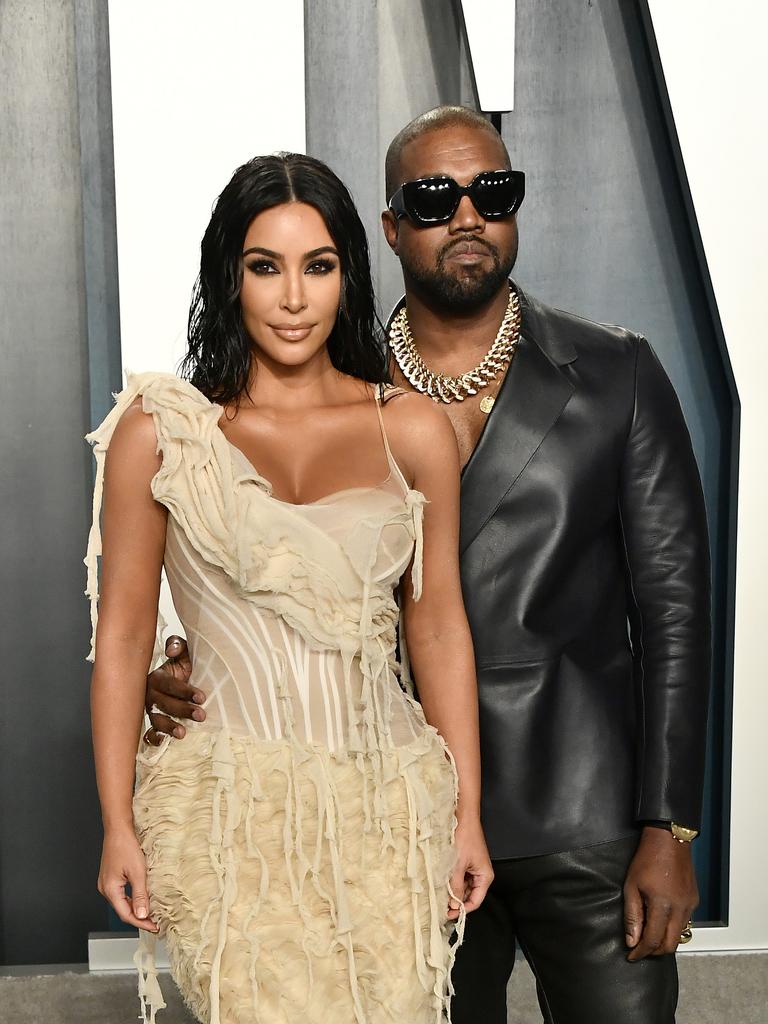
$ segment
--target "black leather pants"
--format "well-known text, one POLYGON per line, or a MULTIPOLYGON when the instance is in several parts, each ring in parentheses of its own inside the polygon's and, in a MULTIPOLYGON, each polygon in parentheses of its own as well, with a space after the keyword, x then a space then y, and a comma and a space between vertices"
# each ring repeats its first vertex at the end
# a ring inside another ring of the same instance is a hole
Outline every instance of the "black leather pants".
POLYGON ((540 1007, 546 1024, 674 1024, 678 987, 675 955, 649 958, 633 963, 627 962, 623 922, 623 886, 626 872, 637 845, 636 836, 567 853, 494 862, 495 880, 483 905, 468 917, 464 943, 458 952, 453 975, 456 994, 452 1002, 452 1024, 507 1024, 506 987, 514 964, 516 945, 520 945, 536 977, 540 1007))

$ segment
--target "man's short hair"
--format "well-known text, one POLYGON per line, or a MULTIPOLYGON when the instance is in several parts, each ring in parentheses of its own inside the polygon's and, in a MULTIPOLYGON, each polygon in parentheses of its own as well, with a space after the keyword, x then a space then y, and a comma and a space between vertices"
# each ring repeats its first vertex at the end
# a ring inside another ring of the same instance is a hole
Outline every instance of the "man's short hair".
MULTIPOLYGON (((485 131, 497 139, 506 155, 506 146, 497 130, 485 116, 472 109, 461 106, 438 106, 416 117, 397 134, 388 147, 385 162, 385 185, 387 202, 401 184, 400 165, 402 152, 407 144, 429 132, 456 126, 463 126, 485 131)), ((509 158, 507 153, 507 164, 509 167, 509 158)))

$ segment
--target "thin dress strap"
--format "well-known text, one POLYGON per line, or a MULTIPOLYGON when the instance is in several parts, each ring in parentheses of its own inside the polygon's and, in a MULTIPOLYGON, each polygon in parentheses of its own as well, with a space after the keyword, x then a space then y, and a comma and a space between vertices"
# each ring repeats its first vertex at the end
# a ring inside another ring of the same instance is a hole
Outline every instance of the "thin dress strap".
MULTIPOLYGON (((382 404, 398 395, 407 393, 405 389, 389 386, 379 383, 374 390, 375 399, 384 446, 391 470, 400 481, 403 488, 406 505, 412 513, 415 536, 415 544, 412 568, 412 585, 414 599, 418 601, 421 597, 423 581, 423 509, 426 499, 422 493, 413 489, 408 483, 392 454, 383 420, 382 404)), ((407 652, 405 651, 404 640, 401 635, 401 652, 407 667, 407 652)), ((406 666, 404 675, 408 676, 408 670, 406 666)))
POLYGON ((388 388, 385 396, 385 384, 378 383, 374 391, 376 406, 383 442, 390 468, 399 479, 406 493, 412 491, 393 455, 389 444, 382 413, 382 403, 397 395, 407 393, 401 388, 388 388))

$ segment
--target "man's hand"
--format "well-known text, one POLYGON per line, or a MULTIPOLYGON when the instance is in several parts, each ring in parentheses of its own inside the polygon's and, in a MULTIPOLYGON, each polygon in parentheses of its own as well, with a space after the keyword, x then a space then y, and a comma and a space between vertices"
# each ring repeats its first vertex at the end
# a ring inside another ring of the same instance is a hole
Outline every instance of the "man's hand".
POLYGON ((203 692, 189 685, 191 667, 186 640, 172 635, 166 642, 165 652, 170 659, 147 677, 146 707, 152 726, 145 735, 145 741, 152 745, 158 746, 165 734, 181 739, 186 735, 186 729, 176 720, 181 719, 205 720, 205 712, 200 706, 206 698, 203 692))
POLYGON ((678 842, 668 830, 647 825, 643 830, 637 851, 630 865, 624 886, 625 920, 625 941, 630 950, 627 959, 632 962, 646 957, 673 953, 679 943, 681 934, 699 901, 699 897, 691 855, 690 844, 678 842))

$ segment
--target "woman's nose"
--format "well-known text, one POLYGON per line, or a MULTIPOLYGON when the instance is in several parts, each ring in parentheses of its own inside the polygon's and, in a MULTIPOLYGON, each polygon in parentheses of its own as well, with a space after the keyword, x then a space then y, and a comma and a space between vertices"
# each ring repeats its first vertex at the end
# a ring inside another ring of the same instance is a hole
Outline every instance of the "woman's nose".
POLYGON ((290 274, 286 274, 284 278, 286 286, 281 301, 281 307, 287 311, 294 314, 299 312, 307 306, 304 287, 304 279, 303 274, 296 275, 290 274))

